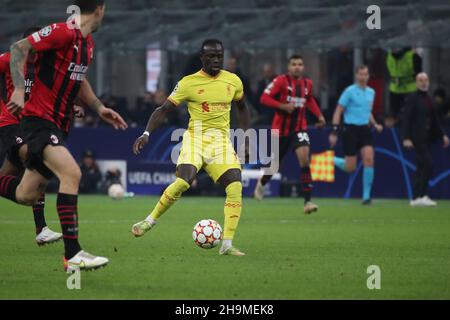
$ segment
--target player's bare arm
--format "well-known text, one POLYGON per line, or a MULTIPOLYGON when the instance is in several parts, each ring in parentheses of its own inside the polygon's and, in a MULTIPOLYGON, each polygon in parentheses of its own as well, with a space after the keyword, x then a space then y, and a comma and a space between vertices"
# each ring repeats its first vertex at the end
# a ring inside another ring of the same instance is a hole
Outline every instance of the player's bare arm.
POLYGON ((149 137, 152 132, 163 124, 166 118, 168 112, 172 111, 177 107, 173 103, 166 99, 166 102, 152 113, 147 124, 146 130, 135 142, 133 146, 133 151, 135 155, 138 155, 145 146, 149 141, 149 137))
POLYGON ((336 146, 338 138, 338 134, 337 136, 339 126, 341 122, 342 115, 344 112, 344 108, 340 105, 338 105, 333 115, 332 122, 333 130, 329 137, 330 148, 334 148, 336 146))
POLYGON ((240 100, 235 102, 238 112, 238 117, 240 124, 241 128, 244 130, 248 130, 250 127, 250 114, 249 109, 246 104, 244 97, 240 100))
POLYGON ((324 118, 323 114, 320 114, 319 118, 318 116, 318 123, 317 121, 316 126, 317 128, 321 128, 325 127, 326 123, 325 116, 324 118))
POLYGON ((77 118, 84 118, 85 116, 85 112, 84 108, 78 105, 74 105, 74 113, 77 118))
POLYGON ((125 130, 128 126, 121 116, 115 111, 111 109, 104 106, 104 105, 98 98, 93 91, 91 86, 87 80, 84 80, 81 85, 79 93, 78 98, 82 101, 92 110, 98 114, 101 119, 110 124, 117 130, 120 129, 125 130))
POLYGON ((12 95, 10 100, 7 105, 8 110, 11 114, 16 115, 20 114, 24 106, 25 90, 25 80, 24 71, 26 62, 29 54, 32 49, 31 43, 27 39, 23 39, 11 45, 10 52, 10 68, 11 76, 15 89, 12 95))
MULTIPOLYGON (((249 129, 250 127, 250 114, 249 109, 246 104, 245 101, 244 97, 240 100, 235 102, 238 112, 238 118, 241 128, 245 131, 249 129)), ((249 144, 248 137, 247 139, 246 137, 244 149, 245 147, 245 160, 248 161, 249 157, 249 144)))
POLYGON ((370 124, 370 125, 374 127, 378 133, 381 133, 383 131, 383 127, 382 125, 377 123, 372 113, 369 120, 370 124))

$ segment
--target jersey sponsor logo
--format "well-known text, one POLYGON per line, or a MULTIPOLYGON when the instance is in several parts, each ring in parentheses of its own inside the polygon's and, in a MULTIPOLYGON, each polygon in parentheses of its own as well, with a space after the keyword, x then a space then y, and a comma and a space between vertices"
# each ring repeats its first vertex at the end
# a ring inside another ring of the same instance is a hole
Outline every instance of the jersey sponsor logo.
POLYGON ((50 35, 52 31, 52 27, 50 26, 46 26, 48 27, 45 27, 39 31, 39 35, 43 37, 46 37, 50 35))
POLYGON ((202 105, 202 112, 210 112, 210 108, 208 103, 207 102, 203 102, 202 105))
POLYGON ((305 106, 306 99, 304 98, 288 96, 287 98, 287 102, 289 103, 293 102, 296 108, 304 108, 305 106))
POLYGON ((230 105, 226 103, 213 103, 203 102, 201 105, 202 108, 202 112, 210 112, 219 111, 223 111, 228 109, 230 105))
POLYGON ((26 79, 25 82, 25 91, 27 94, 31 93, 32 88, 34 83, 34 81, 30 79, 26 79))
POLYGON ((79 65, 72 62, 69 66, 68 69, 69 72, 71 72, 70 79, 76 81, 83 81, 86 75, 88 70, 88 66, 84 66, 83 64, 79 65))

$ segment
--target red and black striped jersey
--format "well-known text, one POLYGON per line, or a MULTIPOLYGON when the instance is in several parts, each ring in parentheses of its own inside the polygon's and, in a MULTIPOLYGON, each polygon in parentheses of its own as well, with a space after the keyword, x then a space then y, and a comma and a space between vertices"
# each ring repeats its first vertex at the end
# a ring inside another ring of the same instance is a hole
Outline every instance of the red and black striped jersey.
POLYGON ((94 44, 91 34, 84 38, 80 30, 76 28, 71 28, 72 25, 65 23, 55 23, 31 35, 27 38, 36 52, 40 53, 35 79, 35 83, 32 89, 30 99, 25 105, 22 115, 27 116, 38 117, 51 122, 66 133, 68 132, 73 118, 73 108, 75 99, 78 95, 81 84, 85 78, 90 64, 94 55, 94 44))
MULTIPOLYGON (((0 74, 4 74, 5 85, 4 85, 7 91, 7 101, 9 101, 11 97, 14 90, 14 85, 11 77, 10 68, 10 53, 5 53, 0 56, 0 74)), ((28 101, 34 81, 35 70, 35 66, 37 59, 36 57, 33 63, 27 63, 25 67, 24 73, 25 77, 25 101, 28 101)), ((18 124, 20 117, 16 117, 7 111, 5 103, 0 103, 0 127, 18 124)))
POLYGON ((319 119, 321 112, 313 95, 313 84, 311 79, 307 78, 296 79, 288 75, 280 75, 273 80, 267 87, 259 101, 264 105, 276 109, 272 124, 272 129, 279 130, 281 137, 307 130, 306 111, 306 107, 319 119), (285 104, 291 102, 295 103, 296 107, 295 111, 290 114, 280 109, 280 104, 285 104))

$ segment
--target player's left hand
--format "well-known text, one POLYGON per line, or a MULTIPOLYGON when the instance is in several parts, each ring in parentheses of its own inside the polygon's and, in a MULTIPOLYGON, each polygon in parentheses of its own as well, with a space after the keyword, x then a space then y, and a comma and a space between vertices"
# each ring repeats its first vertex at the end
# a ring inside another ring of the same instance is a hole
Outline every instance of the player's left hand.
POLYGON ((374 127, 377 132, 380 133, 383 131, 383 126, 380 124, 375 124, 374 127))
POLYGON ((113 110, 105 107, 99 111, 99 115, 101 119, 110 124, 117 130, 122 129, 120 130, 124 130, 128 128, 127 124, 119 114, 113 110))
POLYGON ((444 148, 448 148, 450 145, 450 140, 448 136, 446 135, 444 135, 443 138, 443 146, 444 148))
POLYGON ((323 115, 322 114, 319 118, 317 123, 316 124, 316 128, 321 128, 325 127, 326 123, 326 121, 323 115))
POLYGON ((85 111, 83 107, 76 105, 74 105, 74 113, 77 118, 84 118, 85 116, 85 111))
POLYGON ((11 97, 9 102, 7 104, 7 108, 8 112, 15 116, 18 116, 22 111, 24 107, 24 103, 25 91, 22 87, 21 89, 15 89, 11 97))

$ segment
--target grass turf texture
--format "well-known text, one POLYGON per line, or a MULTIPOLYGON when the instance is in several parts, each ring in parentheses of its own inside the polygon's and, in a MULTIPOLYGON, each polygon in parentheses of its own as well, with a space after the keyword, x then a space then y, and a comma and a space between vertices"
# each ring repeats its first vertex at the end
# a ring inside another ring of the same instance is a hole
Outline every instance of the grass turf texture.
MULTIPOLYGON (((34 242, 34 227, 31 209, 0 200, 0 234, 2 244, 0 248, 0 299, 404 299, 450 299, 450 201, 439 201, 439 208, 413 209, 403 200, 375 200, 373 207, 362 207, 358 200, 317 199, 321 211, 310 216, 303 215, 301 199, 268 199, 258 203, 252 199, 244 199, 244 210, 235 244, 248 254, 244 257, 218 256, 218 249, 206 250, 196 247, 191 237, 192 229, 196 222, 204 218, 214 219, 223 224, 223 198, 183 198, 162 218, 157 226, 142 238, 136 239, 130 234, 131 225, 144 218, 156 201, 156 197, 140 197, 119 201, 97 196, 81 196, 79 210, 81 244, 87 251, 110 258, 111 264, 103 269, 81 274, 81 290, 70 291, 66 287, 67 276, 62 270, 63 242, 40 248, 34 242), (367 267, 371 265, 378 265, 381 269, 381 290, 368 290, 366 284, 368 276, 367 267)), ((55 196, 48 196, 46 215, 50 228, 60 230, 55 211, 55 196)))

